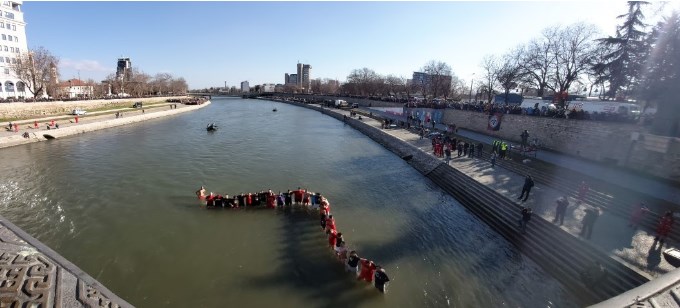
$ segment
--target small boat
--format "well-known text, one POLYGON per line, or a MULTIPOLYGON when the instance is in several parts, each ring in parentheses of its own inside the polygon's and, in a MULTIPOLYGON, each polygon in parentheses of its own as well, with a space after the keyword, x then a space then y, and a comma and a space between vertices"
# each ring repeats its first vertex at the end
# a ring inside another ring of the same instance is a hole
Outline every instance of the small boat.
POLYGON ((275 108, 271 111, 276 112, 277 112, 277 109, 275 108))
POLYGON ((680 267, 680 250, 679 250, 675 248, 671 248, 664 250, 663 254, 665 259, 670 264, 676 267, 680 267))
POLYGON ((218 129, 217 124, 216 126, 213 122, 213 124, 209 124, 206 129, 208 130, 206 131, 216 131, 218 129))

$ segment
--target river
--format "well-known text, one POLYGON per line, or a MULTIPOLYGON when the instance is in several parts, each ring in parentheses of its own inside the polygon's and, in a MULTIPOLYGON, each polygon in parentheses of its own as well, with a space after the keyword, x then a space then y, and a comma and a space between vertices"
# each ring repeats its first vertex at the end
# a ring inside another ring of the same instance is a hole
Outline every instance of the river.
POLYGON ((137 307, 386 307, 573 307, 576 300, 555 280, 456 201, 392 153, 343 123, 311 110, 273 102, 214 97, 213 104, 193 112, 73 137, 0 150, 0 213, 103 283, 111 290, 137 307), (315 214, 299 209, 291 211, 263 209, 207 210, 201 207, 193 194, 201 184, 213 192, 234 194, 270 189, 277 191, 302 187, 328 196, 338 226, 350 248, 384 266, 391 279, 387 296, 349 276, 329 251, 315 214), (221 127, 216 133, 206 132, 205 126, 212 121, 221 127))

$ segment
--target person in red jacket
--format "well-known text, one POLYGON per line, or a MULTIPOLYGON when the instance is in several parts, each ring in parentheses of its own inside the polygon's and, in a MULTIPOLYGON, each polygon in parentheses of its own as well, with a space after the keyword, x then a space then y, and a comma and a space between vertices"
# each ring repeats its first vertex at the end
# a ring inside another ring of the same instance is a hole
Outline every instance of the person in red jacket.
POLYGON ((268 191, 267 200, 267 206, 270 208, 276 208, 276 195, 270 190, 268 191))
POLYGON ((653 242, 659 241, 662 246, 669 233, 670 233, 674 222, 673 212, 667 211, 661 219, 657 228, 657 234, 653 242))
POLYGON ((321 208, 321 212, 325 214, 327 217, 330 213, 330 205, 327 199, 323 197, 321 197, 321 200, 320 204, 321 208))
POLYGON ((375 264, 372 261, 362 258, 360 260, 361 267, 360 274, 358 280, 363 280, 367 282, 372 282, 376 268, 375 264))
POLYGON ((294 191, 294 200, 296 204, 301 204, 303 200, 303 190, 299 186, 298 189, 294 191))
POLYGON ((333 219, 333 215, 328 215, 328 216, 326 219, 326 230, 331 230, 336 231, 336 227, 334 217, 333 219))
POLYGON ((251 206, 252 204, 253 199, 252 197, 252 193, 248 193, 246 196, 246 202, 247 206, 251 206))
POLYGON ((332 229, 334 230, 329 230, 327 231, 328 237, 329 248, 334 249, 336 245, 337 239, 337 234, 336 230, 332 229))
POLYGON ((303 194, 303 205, 309 206, 310 202, 310 196, 306 189, 305 191, 304 189, 303 194))

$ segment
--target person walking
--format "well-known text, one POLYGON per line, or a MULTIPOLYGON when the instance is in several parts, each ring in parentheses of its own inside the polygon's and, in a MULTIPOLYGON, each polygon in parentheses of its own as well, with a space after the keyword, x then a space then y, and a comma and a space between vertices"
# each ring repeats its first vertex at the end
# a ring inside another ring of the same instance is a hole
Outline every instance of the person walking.
POLYGON ((670 233, 674 222, 673 212, 668 210, 660 220, 656 231, 657 233, 656 238, 655 236, 654 242, 659 241, 662 246, 669 233, 670 233))
POLYGON ((642 218, 649 210, 646 206, 644 202, 641 202, 635 206, 631 214, 630 220, 629 222, 629 226, 635 229, 638 227, 640 222, 642 218))
POLYGON ((521 217, 519 221, 518 220, 520 232, 523 234, 527 233, 526 232, 526 228, 527 224, 530 220, 532 215, 532 211, 531 208, 527 207, 523 207, 521 211, 521 217))
POLYGON ((597 208, 589 207, 585 210, 585 215, 582 221, 583 225, 580 234, 580 236, 585 236, 587 240, 591 238, 591 237, 594 225, 599 215, 599 211, 597 208))
POLYGON ((522 202, 526 202, 529 196, 530 191, 534 184, 533 177, 532 179, 531 175, 526 175, 524 184, 522 190, 521 195, 516 199, 518 200, 522 200, 522 202), (521 199, 524 198, 523 200, 521 199))
POLYGON ((522 149, 526 148, 527 147, 529 135, 528 130, 524 130, 520 136, 522 141, 522 149))
POLYGON ((449 146, 447 146, 445 152, 446 158, 446 162, 448 166, 450 164, 451 156, 451 151, 449 146))
POLYGON ((469 149, 469 153, 468 157, 470 158, 474 158, 475 157, 474 153, 475 149, 475 146, 472 144, 471 144, 469 149))
POLYGON ((483 149, 483 145, 480 141, 477 145, 477 147, 476 151, 479 158, 481 158, 483 149))
POLYGON ((458 143, 457 148, 457 157, 460 158, 463 152, 463 143, 462 141, 458 143))
POLYGON ((492 168, 495 168, 495 165, 498 154, 494 151, 491 155, 490 162, 491 160, 492 168))
POLYGON ((468 152, 470 145, 468 142, 465 142, 463 146, 463 157, 464 157, 468 155, 468 152))
POLYGON ((555 223, 559 220, 560 227, 563 223, 566 210, 569 204, 568 197, 564 196, 556 200, 557 205, 555 215, 555 219, 554 217, 553 223, 555 223))

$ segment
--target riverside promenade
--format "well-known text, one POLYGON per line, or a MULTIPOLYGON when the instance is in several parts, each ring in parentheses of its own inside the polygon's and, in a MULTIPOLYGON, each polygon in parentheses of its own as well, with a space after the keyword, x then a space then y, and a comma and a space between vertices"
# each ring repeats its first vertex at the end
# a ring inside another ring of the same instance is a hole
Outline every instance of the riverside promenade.
MULTIPOLYGON (((586 202, 577 206, 572 197, 564 224, 560 226, 552 222, 557 199, 566 193, 538 184, 527 202, 523 204, 516 200, 521 190, 524 176, 498 166, 492 168, 490 162, 476 158, 455 158, 448 167, 442 159, 432 155, 430 139, 421 139, 416 133, 401 129, 382 129, 379 121, 365 117, 362 121, 347 119, 348 123, 397 154, 435 183, 454 196, 471 211, 491 226, 560 281, 569 290, 581 297, 583 305, 590 305, 631 290, 656 277, 673 270, 672 266, 663 260, 661 245, 653 245, 653 234, 647 230, 636 230, 628 227, 626 219, 602 211, 595 225, 592 239, 588 240, 579 236, 584 209, 591 206, 586 202), (596 287, 586 286, 580 278, 580 273, 591 267, 595 260, 605 265, 610 274, 607 283, 596 287), (528 223, 527 234, 521 236, 516 227, 521 206, 528 206, 534 209, 534 219, 528 223), (440 162, 433 169, 421 170, 411 162, 421 155, 425 155, 440 162), (416 149, 408 154, 402 149, 395 149, 389 136, 416 149)), ((294 102, 284 102, 315 109, 342 121, 344 115, 349 118, 349 111, 324 108, 317 105, 307 105, 294 102)))
POLYGON ((92 131, 130 124, 191 111, 210 105, 210 101, 207 101, 199 105, 186 105, 178 103, 163 103, 155 104, 145 108, 135 109, 130 107, 114 109, 89 113, 83 116, 79 116, 76 124, 74 115, 64 115, 42 116, 40 118, 20 120, 12 123, 18 123, 19 127, 19 132, 7 130, 9 122, 1 122, 0 125, 0 148, 4 148, 8 147, 60 138, 92 131), (47 124, 53 120, 59 125, 58 129, 52 128, 47 130, 47 124), (29 138, 22 137, 26 131, 28 134, 29 138), (36 121, 38 124, 38 128, 33 127, 36 121), (119 117, 116 117, 116 113, 123 114, 119 117))

